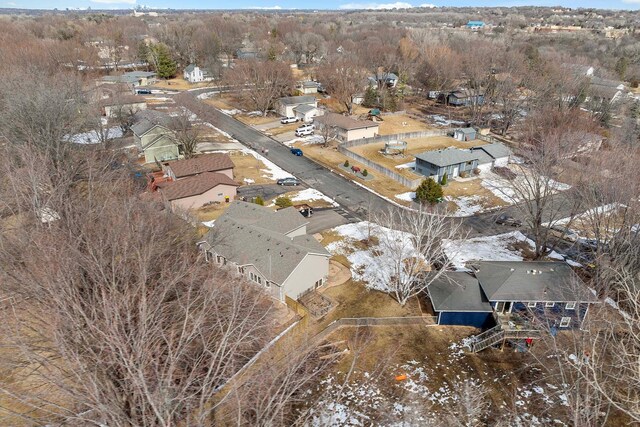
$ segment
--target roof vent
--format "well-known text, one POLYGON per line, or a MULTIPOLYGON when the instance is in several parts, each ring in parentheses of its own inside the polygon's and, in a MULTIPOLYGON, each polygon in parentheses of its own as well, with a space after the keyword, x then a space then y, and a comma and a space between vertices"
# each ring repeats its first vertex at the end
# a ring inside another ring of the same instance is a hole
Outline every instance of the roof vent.
POLYGON ((510 268, 511 273, 512 272, 516 270, 514 268, 510 268))

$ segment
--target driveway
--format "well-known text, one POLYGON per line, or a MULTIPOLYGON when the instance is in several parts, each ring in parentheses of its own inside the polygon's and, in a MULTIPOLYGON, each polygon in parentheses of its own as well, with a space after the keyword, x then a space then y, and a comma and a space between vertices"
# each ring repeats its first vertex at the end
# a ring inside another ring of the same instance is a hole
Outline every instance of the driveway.
POLYGON ((307 226, 307 234, 313 234, 339 226, 348 223, 349 221, 346 217, 342 215, 335 209, 328 208, 326 209, 315 209, 313 215, 308 219, 309 223, 307 226))
POLYGON ((238 188, 237 192, 238 196, 247 198, 248 201, 255 197, 260 196, 265 200, 269 199, 274 198, 280 195, 291 191, 291 188, 301 188, 299 187, 294 187, 282 186, 275 184, 254 185, 249 185, 243 186, 238 188))

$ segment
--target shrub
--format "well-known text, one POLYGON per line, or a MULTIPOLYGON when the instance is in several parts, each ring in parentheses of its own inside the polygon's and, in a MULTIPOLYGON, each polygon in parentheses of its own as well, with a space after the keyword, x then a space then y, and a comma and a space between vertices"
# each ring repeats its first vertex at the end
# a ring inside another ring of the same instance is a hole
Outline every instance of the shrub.
POLYGON ((256 196, 253 201, 254 203, 259 205, 264 206, 264 199, 260 196, 256 196))
POLYGON ((475 175, 479 175, 481 171, 479 168, 474 168, 473 170, 473 174, 475 175))
POLYGON ((459 173, 459 175, 461 178, 465 178, 468 177, 468 173, 465 171, 463 171, 459 173))
POLYGON ((443 186, 447 184, 448 178, 448 174, 445 172, 442 177, 441 181, 441 185, 443 186))
POLYGON ((343 165, 345 168, 348 168, 350 165, 349 161, 347 160, 346 159, 343 165))
POLYGON ((282 196, 275 199, 275 203, 277 207, 284 208, 289 207, 293 205, 291 199, 285 196, 282 196))
POLYGON ((368 176, 368 172, 366 168, 365 170, 363 170, 362 174, 364 177, 368 176))
POLYGON ((428 203, 433 205, 442 201, 443 195, 443 191, 441 185, 431 178, 426 178, 420 185, 416 190, 416 201, 420 203, 428 203))

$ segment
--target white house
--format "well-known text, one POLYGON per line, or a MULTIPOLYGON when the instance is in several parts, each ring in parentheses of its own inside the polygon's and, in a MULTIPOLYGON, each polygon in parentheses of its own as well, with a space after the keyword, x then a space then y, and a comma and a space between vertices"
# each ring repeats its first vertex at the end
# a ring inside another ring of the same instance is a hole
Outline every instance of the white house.
POLYGON ((192 83, 196 83, 204 81, 204 74, 202 70, 194 64, 189 64, 184 70, 183 75, 184 79, 192 83))
POLYGON ((314 81, 303 81, 305 82, 300 82, 297 86, 297 88, 302 94, 307 95, 318 93, 318 83, 314 81))
POLYGON ((278 100, 277 105, 277 110, 280 115, 286 117, 292 117, 296 116, 295 108, 299 107, 304 105, 312 107, 317 108, 317 99, 313 96, 308 95, 306 96, 299 96, 283 97, 278 100))

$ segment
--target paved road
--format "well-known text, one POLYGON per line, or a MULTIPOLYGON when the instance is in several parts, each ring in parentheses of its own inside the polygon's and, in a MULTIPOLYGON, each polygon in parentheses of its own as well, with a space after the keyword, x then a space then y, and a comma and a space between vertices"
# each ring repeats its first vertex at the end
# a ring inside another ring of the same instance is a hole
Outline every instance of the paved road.
POLYGON ((254 184, 250 185, 239 187, 237 192, 239 196, 247 197, 245 198, 250 199, 259 196, 265 200, 274 198, 282 194, 300 189, 302 188, 298 187, 282 186, 275 184, 254 184))
POLYGON ((331 208, 325 209, 315 209, 313 214, 309 219, 309 223, 307 226, 307 231, 309 234, 313 234, 345 224, 350 222, 349 218, 340 214, 341 209, 331 208))
POLYGON ((269 150, 269 159, 283 169, 299 178, 303 183, 322 192, 332 198, 351 214, 360 218, 365 218, 368 206, 376 210, 385 209, 393 204, 373 194, 307 158, 292 155, 287 147, 273 139, 206 104, 199 101, 194 97, 200 92, 194 91, 179 94, 175 96, 176 102, 196 114, 201 120, 209 122, 226 132, 245 145, 259 151, 264 148, 269 150))

